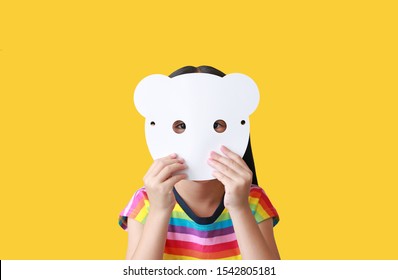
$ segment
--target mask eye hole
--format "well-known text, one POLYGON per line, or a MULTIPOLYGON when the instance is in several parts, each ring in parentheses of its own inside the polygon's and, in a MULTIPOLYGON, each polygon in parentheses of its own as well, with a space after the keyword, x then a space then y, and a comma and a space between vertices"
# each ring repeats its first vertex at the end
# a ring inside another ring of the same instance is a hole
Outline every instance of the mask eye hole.
POLYGON ((242 120, 241 123, 241 125, 245 125, 246 121, 245 123, 245 120, 242 120))
POLYGON ((214 130, 218 133, 222 133, 226 130, 227 126, 226 122, 223 120, 218 120, 214 122, 213 126, 214 130))
POLYGON ((153 121, 151 121, 150 124, 151 126, 155 126, 155 122, 153 121))
POLYGON ((174 132, 178 134, 180 134, 184 132, 186 128, 186 124, 182 121, 180 120, 178 120, 174 122, 172 127, 174 132))

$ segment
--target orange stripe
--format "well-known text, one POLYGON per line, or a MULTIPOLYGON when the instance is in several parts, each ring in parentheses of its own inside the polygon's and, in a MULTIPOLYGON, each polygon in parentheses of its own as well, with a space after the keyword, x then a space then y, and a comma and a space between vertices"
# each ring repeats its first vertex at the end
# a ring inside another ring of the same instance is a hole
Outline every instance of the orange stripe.
POLYGON ((129 217, 134 219, 139 213, 144 206, 145 206, 144 199, 141 199, 137 204, 135 208, 133 210, 129 216, 129 217))
POLYGON ((201 259, 217 259, 231 257, 240 255, 240 251, 239 248, 236 248, 218 252, 210 253, 206 253, 193 250, 189 249, 179 248, 174 248, 166 247, 164 251, 164 253, 177 256, 184 256, 196 258, 201 259))
POLYGON ((248 195, 252 198, 260 198, 261 196, 261 192, 260 194, 259 190, 252 190, 251 192, 250 190, 250 195, 248 195))

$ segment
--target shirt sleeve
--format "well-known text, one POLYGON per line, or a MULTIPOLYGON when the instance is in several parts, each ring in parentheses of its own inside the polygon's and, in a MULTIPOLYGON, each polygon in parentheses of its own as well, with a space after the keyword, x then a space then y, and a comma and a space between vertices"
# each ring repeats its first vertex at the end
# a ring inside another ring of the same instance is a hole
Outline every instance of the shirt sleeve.
POLYGON ((252 185, 250 190, 249 197, 249 201, 250 207, 257 223, 259 223, 267 219, 272 218, 274 227, 279 221, 279 216, 276 210, 269 199, 265 193, 263 189, 256 185, 252 185))
POLYGON ((127 230, 127 222, 128 218, 132 218, 140 223, 144 224, 149 211, 149 202, 147 194, 144 187, 142 187, 134 193, 133 197, 130 200, 126 207, 120 212, 119 217, 119 225, 123 228, 121 229, 127 230))

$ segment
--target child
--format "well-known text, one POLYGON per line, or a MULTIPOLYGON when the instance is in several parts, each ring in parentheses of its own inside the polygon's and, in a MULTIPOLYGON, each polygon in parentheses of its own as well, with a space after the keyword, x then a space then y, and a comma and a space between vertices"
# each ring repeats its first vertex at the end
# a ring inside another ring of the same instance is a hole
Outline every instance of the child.
MULTIPOLYGON (((128 230, 128 246, 126 259, 280 259, 273 233, 273 228, 279 221, 278 214, 263 190, 258 186, 250 142, 243 158, 226 147, 221 147, 222 155, 213 151, 207 163, 214 169, 213 176, 217 179, 202 181, 185 180, 186 176, 182 171, 187 168, 183 159, 174 154, 155 160, 144 177, 144 187, 140 188, 134 195, 119 217, 119 224, 124 230, 128 230)), ((169 78, 189 73, 206 73, 224 77, 224 73, 210 66, 203 66, 197 67, 187 66, 173 72, 169 78)), ((181 121, 173 124, 173 130, 177 133, 183 133, 186 125, 181 121)), ((214 123, 214 130, 221 132, 226 129, 226 124, 220 120, 214 123)))

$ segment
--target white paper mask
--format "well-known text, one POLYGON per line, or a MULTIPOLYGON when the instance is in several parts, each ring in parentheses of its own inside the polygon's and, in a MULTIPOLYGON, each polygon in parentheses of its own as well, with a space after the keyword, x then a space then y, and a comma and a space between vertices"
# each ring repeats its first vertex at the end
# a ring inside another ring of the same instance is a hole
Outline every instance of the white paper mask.
POLYGON ((219 148, 223 145, 243 157, 248 144, 250 127, 249 122, 249 115, 257 108, 259 101, 259 94, 257 86, 251 78, 241 73, 234 73, 221 77, 212 74, 202 73, 188 73, 171 78, 160 74, 152 74, 141 80, 134 91, 134 103, 139 113, 146 118, 145 123, 146 142, 153 159, 157 159, 173 153, 184 159, 188 168, 182 172, 187 173, 189 180, 210 180, 215 178, 211 175, 213 168, 208 165, 207 160, 212 150, 222 154, 219 148), (178 120, 184 121, 186 128, 181 135, 173 131, 173 124, 178 120), (221 133, 216 132, 213 126, 216 120, 223 120, 226 124, 226 130, 221 133))

